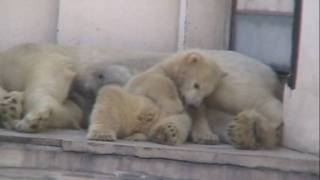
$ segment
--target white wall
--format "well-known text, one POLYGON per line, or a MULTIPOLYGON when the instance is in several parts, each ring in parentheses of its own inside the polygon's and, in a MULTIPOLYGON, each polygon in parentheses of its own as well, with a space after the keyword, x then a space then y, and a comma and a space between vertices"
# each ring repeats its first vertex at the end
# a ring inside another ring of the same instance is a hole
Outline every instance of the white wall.
POLYGON ((193 48, 216 49, 227 49, 229 45, 229 34, 231 7, 232 5, 230 0, 188 0, 187 3, 186 23, 185 46, 187 48, 193 48))
POLYGON ((122 49, 124 48, 149 50, 170 51, 175 49, 177 45, 177 33, 179 17, 179 0, 162 0, 157 2, 148 0, 136 0, 134 1, 128 0, 62 0, 60 4, 59 29, 58 42, 62 44, 93 46, 122 49))
POLYGON ((132 1, 128 0, 62 0, 60 4, 59 29, 58 42, 62 44, 75 45, 95 46, 111 48, 165 51, 176 51, 178 47, 183 48, 187 48, 194 47, 212 49, 223 49, 227 48, 229 32, 228 26, 230 18, 231 0, 222 1, 216 0, 163 0, 159 1, 139 0, 132 1))
POLYGON ((53 43, 56 42, 56 30, 58 11, 58 0, 25 0, 27 1, 19 0, 0 0, 0 50, 2 50, 20 43, 31 42, 49 42, 53 43))
POLYGON ((71 45, 94 46, 119 49, 131 49, 161 51, 176 51, 179 47, 183 49, 193 47, 212 49, 222 49, 227 48, 228 44, 231 0, 161 0, 157 1, 141 0, 28 0, 0 0, 0 50, 13 46, 20 43, 31 42, 48 42, 53 43, 57 42, 63 44, 71 45), (189 6, 183 8, 183 4, 189 6))
POLYGON ((305 0, 303 3, 300 43, 298 62, 296 89, 291 91, 287 86, 285 90, 284 107, 285 126, 284 137, 284 142, 285 146, 307 152, 319 154, 319 0, 305 0))

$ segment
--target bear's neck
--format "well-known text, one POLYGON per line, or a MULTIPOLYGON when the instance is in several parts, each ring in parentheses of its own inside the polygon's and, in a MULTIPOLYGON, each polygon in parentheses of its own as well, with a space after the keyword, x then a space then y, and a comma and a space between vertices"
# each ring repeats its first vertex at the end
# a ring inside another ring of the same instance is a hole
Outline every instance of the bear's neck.
POLYGON ((165 76, 172 80, 176 86, 176 87, 180 87, 179 86, 178 82, 180 82, 178 68, 175 63, 173 63, 169 61, 170 62, 167 62, 163 63, 160 67, 161 71, 163 72, 165 76))

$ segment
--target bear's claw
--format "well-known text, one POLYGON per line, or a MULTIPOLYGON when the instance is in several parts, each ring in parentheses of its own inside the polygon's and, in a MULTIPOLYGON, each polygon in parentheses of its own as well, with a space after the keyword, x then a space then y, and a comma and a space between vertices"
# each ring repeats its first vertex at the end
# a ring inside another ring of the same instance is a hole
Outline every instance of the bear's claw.
POLYGON ((167 123, 158 127, 156 131, 152 137, 152 140, 158 143, 163 144, 171 145, 175 145, 179 144, 179 137, 178 139, 179 133, 178 128, 176 127, 174 123, 167 123))
POLYGON ((21 92, 14 91, 9 93, 7 93, 9 94, 0 99, 0 108, 1 122, 5 129, 13 129, 17 123, 21 118, 23 110, 22 106, 23 102, 23 93, 21 92))
POLYGON ((87 139, 91 140, 108 141, 116 141, 116 136, 115 132, 111 130, 107 131, 100 132, 98 131, 92 130, 94 131, 89 131, 88 136, 87 134, 87 139))

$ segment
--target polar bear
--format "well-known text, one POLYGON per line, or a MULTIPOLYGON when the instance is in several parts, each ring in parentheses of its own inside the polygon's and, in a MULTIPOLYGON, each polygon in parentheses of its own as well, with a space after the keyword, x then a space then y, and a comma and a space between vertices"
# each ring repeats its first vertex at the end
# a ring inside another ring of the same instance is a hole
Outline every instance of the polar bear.
POLYGON ((118 86, 111 85, 107 85, 100 89, 98 94, 96 100, 91 117, 91 121, 87 135, 88 139, 97 140, 104 140, 113 141, 118 139, 116 138, 125 138, 127 139, 138 138, 141 140, 147 140, 148 130, 154 125, 158 118, 159 114, 159 108, 149 99, 145 97, 141 96, 136 96, 129 93, 122 88, 118 86))
MULTIPOLYGON (((185 110, 185 106, 200 106, 204 98, 210 94, 225 74, 215 62, 204 58, 201 54, 193 51, 188 51, 179 53, 158 64, 144 72, 135 76, 129 81, 124 90, 120 89, 110 88, 103 89, 97 98, 91 118, 88 135, 88 139, 109 140, 116 140, 117 136, 138 140, 149 140, 163 144, 177 145, 185 142, 188 136, 192 122, 189 116, 185 110), (142 117, 153 117, 151 118, 140 118, 142 117), (150 108, 154 110, 150 113, 150 108), (144 119, 144 121, 139 121, 139 119, 144 119), (159 109, 153 108, 153 105, 159 109), (153 114, 148 116, 146 114, 153 114)), ((217 139, 217 136, 212 135, 217 139)))
POLYGON ((88 131, 87 138, 93 140, 114 141, 118 139, 123 139, 137 141, 144 141, 148 140, 165 144, 172 145, 182 144, 185 140, 191 125, 191 119, 186 113, 176 114, 171 116, 161 117, 161 110, 152 100, 146 97, 132 94, 128 92, 123 88, 118 86, 107 85, 99 91, 96 102, 91 115, 91 122, 88 131), (178 124, 173 124, 177 119, 180 123, 178 124), (179 132, 177 131, 176 126, 179 126, 179 132), (166 125, 166 128, 161 126, 166 125), (185 136, 183 139, 182 134, 185 136))
MULTIPOLYGON (((23 110, 26 114, 21 121, 15 121, 14 129, 20 131, 27 131, 29 132, 41 130, 48 126, 56 128, 65 127, 78 127, 81 119, 81 110, 73 102, 66 100, 73 80, 75 76, 75 73, 72 68, 71 64, 68 63, 68 58, 56 53, 43 53, 34 53, 18 58, 13 58, 8 54, 1 54, 1 58, 0 65, 1 69, 0 74, 0 86, 7 91, 23 91, 23 110), (49 119, 55 119, 55 121, 49 121, 49 119)), ((15 94, 9 94, 3 98, 2 104, 6 100, 11 99, 11 105, 19 102, 19 98, 14 98, 15 94)), ((17 115, 12 118, 19 118, 17 115)), ((10 109, 14 109, 13 105, 10 109)))
POLYGON ((212 130, 219 135, 222 141, 230 143, 236 147, 242 149, 272 148, 276 147, 280 144, 283 121, 281 95, 282 97, 282 87, 276 75, 269 66, 263 64, 253 59, 235 52, 229 51, 203 51, 204 56, 215 60, 228 75, 224 77, 213 92, 209 96, 205 98, 201 111, 193 114, 195 119, 202 122, 193 127, 191 135, 194 142, 204 144, 210 144, 210 129, 206 128, 210 125, 212 130))
POLYGON ((87 50, 80 48, 66 47, 54 45, 27 44, 15 47, 0 53, 0 105, 1 124, 6 128, 26 132, 37 132, 49 128, 79 128, 84 124, 82 112, 90 111, 90 103, 86 102, 91 99, 102 85, 109 84, 117 84, 122 85, 126 83, 131 76, 130 72, 125 68, 119 65, 109 65, 104 61, 99 59, 102 55, 98 58, 95 51, 87 50), (14 91, 20 91, 20 95, 16 93, 14 91), (22 121, 16 121, 22 117, 22 121), (80 55, 82 54, 87 54, 87 56, 80 55), (86 62, 83 58, 87 59, 86 62))

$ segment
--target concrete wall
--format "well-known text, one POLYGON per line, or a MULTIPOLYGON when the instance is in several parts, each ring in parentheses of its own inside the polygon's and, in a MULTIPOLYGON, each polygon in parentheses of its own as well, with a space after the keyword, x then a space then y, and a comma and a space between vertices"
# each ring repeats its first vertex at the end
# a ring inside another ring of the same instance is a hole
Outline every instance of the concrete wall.
POLYGON ((187 0, 187 6, 185 44, 185 48, 193 48, 216 49, 227 49, 229 45, 229 31, 231 8, 231 0, 216 1, 218 0, 187 0))
POLYGON ((296 90, 291 90, 287 86, 285 90, 284 107, 285 126, 284 137, 284 144, 288 147, 311 153, 319 154, 319 0, 305 0, 303 3, 302 18, 299 55, 298 60, 298 69, 297 73, 296 90))
POLYGON ((219 1, 221 0, 163 0, 159 1, 137 0, 39 0, 30 0, 26 1, 16 0, 0 0, 0 50, 22 43, 29 42, 48 42, 53 43, 57 42, 63 44, 71 45, 94 46, 119 49, 131 49, 161 51, 173 51, 186 48, 194 47, 210 49, 224 49, 228 47, 228 43, 229 31, 228 27, 230 18, 231 0, 219 1))
POLYGON ((52 43, 56 42, 56 29, 58 13, 58 0, 29 0, 25 1, 17 0, 0 0, 0 50, 2 50, 20 43, 31 42, 50 42, 52 43))
POLYGON ((75 45, 79 45, 105 47, 109 48, 153 50, 166 51, 171 51, 176 49, 177 45, 177 31, 179 23, 179 0, 162 0, 157 2, 146 0, 137 0, 133 1, 127 0, 69 0, 60 2, 60 8, 58 42, 62 44, 75 45))
POLYGON ((69 0, 67 1, 61 1, 60 6, 58 42, 62 44, 75 45, 95 46, 122 49, 150 50, 159 51, 175 51, 179 49, 189 48, 224 49, 228 48, 228 43, 229 31, 228 27, 230 19, 231 0, 220 1, 218 0, 163 0, 159 1, 137 0, 133 1, 127 0, 69 0))

